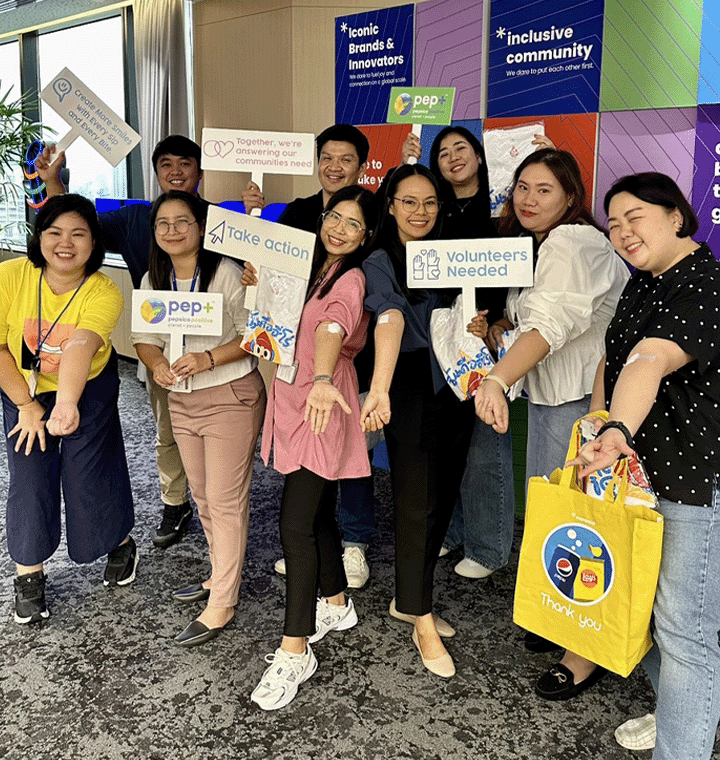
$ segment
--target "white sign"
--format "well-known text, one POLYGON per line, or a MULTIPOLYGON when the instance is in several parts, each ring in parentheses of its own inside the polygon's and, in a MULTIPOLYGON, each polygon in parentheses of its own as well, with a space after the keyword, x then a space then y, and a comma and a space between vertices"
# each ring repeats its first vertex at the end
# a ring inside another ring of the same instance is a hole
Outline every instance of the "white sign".
MULTIPOLYGON (((244 261, 250 261, 258 269, 264 266, 286 273, 305 280, 309 280, 314 250, 316 235, 308 232, 222 208, 218 206, 209 205, 204 240, 205 248, 244 261)), ((255 288, 248 288, 246 294, 245 306, 249 309, 254 309, 255 288)))
MULTIPOLYGON (((219 293, 147 290, 134 290, 132 294, 132 311, 131 330, 135 333, 169 334, 170 338, 169 360, 171 364, 184 354, 184 336, 189 335, 222 335, 223 319, 223 295, 219 293)), ((172 387, 174 391, 190 391, 190 377, 184 384, 172 387)))
POLYGON ((58 152, 66 149, 78 136, 82 137, 102 156, 113 166, 117 166, 141 140, 140 135, 136 132, 68 69, 64 68, 40 93, 40 97, 50 106, 71 126, 71 130, 57 144, 58 152))
POLYGON ((201 165, 204 170, 212 170, 238 172, 255 172, 263 174, 312 175, 314 170, 314 135, 310 133, 290 133, 210 128, 202 128, 202 160, 201 165))
POLYGON ((511 237, 444 241, 410 241, 406 246, 407 284, 408 288, 437 288, 460 287, 463 291, 463 313, 468 322, 475 316, 474 287, 525 287, 533 285, 533 258, 532 237, 511 237))

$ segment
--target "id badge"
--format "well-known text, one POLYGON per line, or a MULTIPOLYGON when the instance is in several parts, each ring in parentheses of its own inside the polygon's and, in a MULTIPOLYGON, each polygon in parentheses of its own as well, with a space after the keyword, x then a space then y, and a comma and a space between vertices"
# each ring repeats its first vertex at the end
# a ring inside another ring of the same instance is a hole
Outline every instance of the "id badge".
POLYGON ((28 382, 28 388, 31 398, 35 399, 37 389, 38 381, 38 373, 34 368, 31 372, 28 382))

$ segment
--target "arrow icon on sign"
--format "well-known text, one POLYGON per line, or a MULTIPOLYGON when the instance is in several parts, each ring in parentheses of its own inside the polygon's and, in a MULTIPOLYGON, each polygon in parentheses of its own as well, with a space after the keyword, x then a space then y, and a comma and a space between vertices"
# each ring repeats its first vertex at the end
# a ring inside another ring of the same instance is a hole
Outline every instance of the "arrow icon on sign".
POLYGON ((225 221, 222 221, 221 223, 207 233, 211 238, 211 244, 216 245, 223 242, 224 237, 225 225, 225 221))

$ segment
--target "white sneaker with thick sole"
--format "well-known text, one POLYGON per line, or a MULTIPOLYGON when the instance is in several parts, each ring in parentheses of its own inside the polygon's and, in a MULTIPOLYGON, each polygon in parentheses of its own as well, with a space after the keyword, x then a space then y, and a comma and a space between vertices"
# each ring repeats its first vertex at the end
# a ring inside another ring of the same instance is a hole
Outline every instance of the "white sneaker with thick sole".
POLYGON ((369 578, 369 566, 366 560, 365 553, 361 547, 355 546, 349 546, 344 549, 343 556, 343 563, 349 588, 358 589, 363 587, 367 582, 369 578))
POLYGON ((656 742, 656 719, 654 713, 649 713, 642 717, 631 719, 621 725, 615 730, 614 735, 619 745, 630 750, 645 750, 654 749, 656 742))
POLYGON ((335 630, 337 631, 346 630, 355 626, 358 622, 357 614, 352 600, 348 598, 344 606, 330 604, 324 597, 317 600, 316 615, 316 632, 308 638, 308 643, 314 643, 320 640, 331 631, 335 630))
POLYGON ((467 578, 480 579, 487 577, 494 572, 477 562, 468 558, 464 558, 455 566, 454 571, 459 575, 467 578))
POLYGON ((309 645, 304 654, 291 654, 279 648, 273 653, 266 655, 264 660, 270 664, 263 674, 259 683, 251 694, 251 701, 255 702, 260 708, 267 711, 279 709, 290 703, 296 695, 300 684, 309 679, 317 669, 317 661, 309 645))
POLYGON ((284 558, 279 558, 274 564, 274 568, 275 572, 281 575, 286 576, 286 564, 284 558))

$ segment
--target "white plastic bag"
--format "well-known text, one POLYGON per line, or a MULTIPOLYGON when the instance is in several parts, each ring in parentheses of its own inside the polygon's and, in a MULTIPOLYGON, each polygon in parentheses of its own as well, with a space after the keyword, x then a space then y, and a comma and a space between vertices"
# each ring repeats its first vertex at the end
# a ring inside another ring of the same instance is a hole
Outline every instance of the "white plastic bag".
POLYGON ((483 141, 488 167, 489 177, 491 212, 491 216, 499 216, 503 206, 509 197, 514 172, 518 165, 537 148, 532 142, 536 134, 545 134, 543 122, 509 128, 489 130, 483 133, 483 141))
POLYGON ((242 348, 249 353, 277 364, 293 365, 297 333, 304 304, 308 284, 306 280, 266 267, 259 267, 256 304, 255 309, 249 311, 242 348))
POLYGON ((466 324, 463 318, 462 296, 458 296, 452 307, 432 310, 430 329, 433 351, 448 384, 459 399, 464 400, 470 398, 484 377, 494 364, 490 352, 483 340, 467 332, 466 324))

